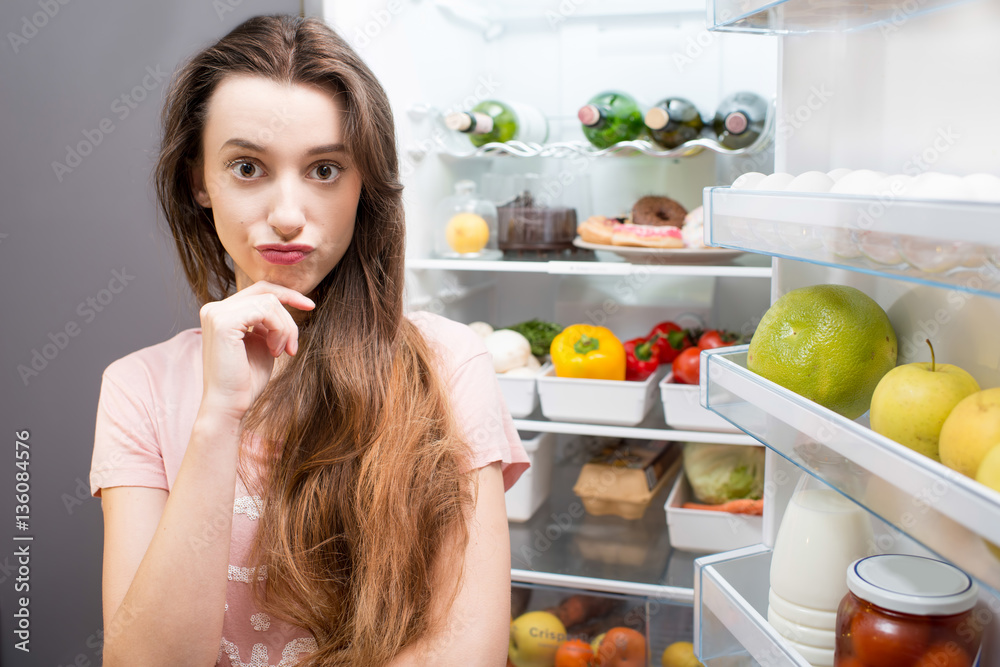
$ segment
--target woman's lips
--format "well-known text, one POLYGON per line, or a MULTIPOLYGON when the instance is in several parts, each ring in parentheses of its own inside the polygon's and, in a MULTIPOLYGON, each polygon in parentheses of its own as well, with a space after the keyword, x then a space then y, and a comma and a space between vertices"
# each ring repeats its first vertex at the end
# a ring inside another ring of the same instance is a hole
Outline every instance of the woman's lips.
POLYGON ((303 260, 308 253, 300 250, 289 251, 271 250, 260 250, 261 256, 270 263, 281 265, 290 265, 295 264, 303 260))

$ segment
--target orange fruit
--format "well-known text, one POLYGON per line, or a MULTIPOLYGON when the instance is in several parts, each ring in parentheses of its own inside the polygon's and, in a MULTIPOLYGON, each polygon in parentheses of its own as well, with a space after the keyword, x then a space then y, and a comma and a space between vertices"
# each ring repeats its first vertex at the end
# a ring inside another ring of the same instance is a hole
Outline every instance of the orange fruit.
POLYGON ((570 639, 560 645, 555 655, 554 667, 592 667, 593 663, 594 653, 590 645, 586 642, 580 639, 570 639))
POLYGON ((646 639, 644 635, 630 628, 622 627, 614 627, 607 632, 598 649, 596 661, 597 667, 646 667, 647 661, 646 639))

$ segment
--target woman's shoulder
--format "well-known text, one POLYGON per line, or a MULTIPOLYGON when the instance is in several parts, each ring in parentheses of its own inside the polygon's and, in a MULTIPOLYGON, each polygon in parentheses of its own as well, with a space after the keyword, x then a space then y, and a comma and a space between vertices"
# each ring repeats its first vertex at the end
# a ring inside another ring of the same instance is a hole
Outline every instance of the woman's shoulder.
POLYGON ((200 359, 201 351, 201 328, 193 328, 181 331, 165 341, 144 347, 127 354, 110 363, 105 369, 104 376, 109 377, 123 385, 133 383, 140 379, 153 379, 165 376, 171 372, 184 372, 185 363, 191 359, 200 359))
POLYGON ((440 356, 447 370, 452 372, 466 362, 480 355, 487 354, 487 350, 481 338, 467 325, 427 311, 415 311, 407 314, 407 318, 418 328, 432 347, 440 356))

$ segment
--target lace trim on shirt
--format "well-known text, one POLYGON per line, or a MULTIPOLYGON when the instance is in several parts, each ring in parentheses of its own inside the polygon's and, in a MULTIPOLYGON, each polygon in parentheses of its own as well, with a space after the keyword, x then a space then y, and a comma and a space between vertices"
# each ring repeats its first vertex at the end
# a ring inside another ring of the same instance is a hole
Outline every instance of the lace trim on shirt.
POLYGON ((223 636, 220 647, 220 660, 222 650, 224 650, 230 661, 232 667, 291 667, 299 662, 299 652, 311 652, 319 649, 314 637, 303 637, 297 638, 288 643, 283 650, 280 662, 273 666, 269 664, 267 646, 262 643, 255 644, 251 650, 250 662, 244 663, 240 658, 239 649, 234 643, 227 641, 223 636))
MULTIPOLYGON (((251 583, 256 568, 250 568, 228 565, 228 580, 233 581, 247 583, 251 583)), ((256 577, 257 581, 264 581, 267 577, 267 565, 262 565, 259 572, 256 577)))
POLYGON ((252 626, 255 631, 265 631, 269 629, 270 625, 270 619, 267 613, 259 612, 254 614, 249 618, 252 626))
POLYGON ((249 520, 258 520, 263 507, 261 497, 257 495, 249 496, 248 494, 235 498, 233 512, 234 516, 238 514, 246 514, 249 520))

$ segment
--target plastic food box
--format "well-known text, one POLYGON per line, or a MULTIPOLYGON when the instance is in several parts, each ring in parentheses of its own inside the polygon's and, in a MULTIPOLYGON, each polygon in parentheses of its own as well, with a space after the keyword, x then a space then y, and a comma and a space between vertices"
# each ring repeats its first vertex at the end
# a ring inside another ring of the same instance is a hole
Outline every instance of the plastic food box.
POLYGON ((672 383, 673 373, 669 372, 659 384, 661 398, 666 423, 669 427, 679 430, 687 430, 737 433, 742 432, 723 418, 700 405, 700 385, 676 384, 672 383))
POLYGON ((508 521, 523 522, 528 520, 550 495, 555 447, 554 434, 548 433, 518 432, 531 465, 505 494, 508 521))
POLYGON ((644 381, 628 381, 562 378, 554 376, 556 371, 552 368, 538 377, 537 383, 542 413, 547 419, 557 421, 625 426, 634 426, 643 421, 655 401, 656 385, 665 369, 659 369, 644 381))
POLYGON ((587 512, 595 516, 612 514, 631 520, 641 518, 652 499, 665 487, 681 467, 681 447, 679 443, 659 441, 624 440, 606 447, 582 467, 580 474, 573 488, 573 492, 580 497, 587 512))
POLYGON ((545 363, 534 376, 509 376, 501 373, 496 375, 499 384, 506 404, 510 413, 513 418, 524 418, 530 416, 537 408, 539 403, 536 379, 553 368, 551 363, 545 363))
POLYGON ((671 545, 678 550, 702 553, 717 553, 762 543, 762 534, 763 517, 707 510, 685 509, 682 503, 695 500, 685 474, 681 473, 677 477, 665 504, 666 520, 671 545))

